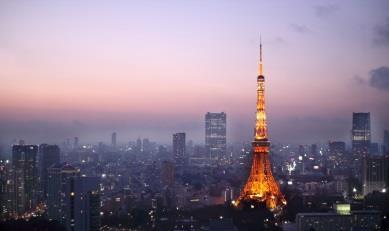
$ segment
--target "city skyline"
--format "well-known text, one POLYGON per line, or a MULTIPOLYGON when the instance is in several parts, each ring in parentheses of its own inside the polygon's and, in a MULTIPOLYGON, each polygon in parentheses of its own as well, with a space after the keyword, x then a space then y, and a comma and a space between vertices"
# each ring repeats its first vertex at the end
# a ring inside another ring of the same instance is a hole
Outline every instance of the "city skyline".
POLYGON ((0 142, 7 143, 15 139, 24 139, 29 143, 62 142, 67 138, 80 137, 81 143, 104 141, 109 144, 109 135, 114 131, 118 133, 118 143, 143 137, 170 144, 172 134, 178 131, 186 132, 188 139, 202 144, 204 135, 203 114, 208 111, 228 113, 228 142, 251 140, 255 100, 252 94, 259 51, 259 32, 266 47, 264 74, 269 82, 267 92, 269 124, 269 135, 273 142, 300 143, 326 142, 331 139, 350 142, 352 112, 370 112, 372 141, 382 143, 384 129, 389 127, 389 83, 389 18, 386 13, 389 9, 389 4, 384 1, 369 3, 354 1, 315 3, 303 1, 291 6, 286 3, 251 2, 244 5, 232 2, 224 4, 200 2, 174 3, 129 3, 107 4, 99 1, 92 4, 71 2, 54 4, 46 1, 36 3, 0 2, 1 28, 4 34, 0 40, 0 107, 2 112, 0 116, 0 142))

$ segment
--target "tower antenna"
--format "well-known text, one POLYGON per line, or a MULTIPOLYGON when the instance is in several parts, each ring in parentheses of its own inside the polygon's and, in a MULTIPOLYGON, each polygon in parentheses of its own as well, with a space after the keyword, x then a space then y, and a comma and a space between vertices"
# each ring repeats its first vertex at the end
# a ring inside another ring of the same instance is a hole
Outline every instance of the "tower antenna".
POLYGON ((263 74, 263 70, 262 55, 262 46, 261 33, 260 35, 260 56, 259 71, 259 76, 262 76, 263 74))

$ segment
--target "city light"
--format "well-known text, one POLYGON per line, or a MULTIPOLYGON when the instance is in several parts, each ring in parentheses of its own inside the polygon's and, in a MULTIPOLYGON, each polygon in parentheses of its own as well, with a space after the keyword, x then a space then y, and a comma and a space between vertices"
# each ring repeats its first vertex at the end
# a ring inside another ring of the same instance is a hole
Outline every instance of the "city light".
POLYGON ((112 231, 159 230, 185 231, 204 230, 389 230, 388 208, 389 138, 389 1, 350 1, 220 1, 1 1, 0 9, 0 230, 112 231))

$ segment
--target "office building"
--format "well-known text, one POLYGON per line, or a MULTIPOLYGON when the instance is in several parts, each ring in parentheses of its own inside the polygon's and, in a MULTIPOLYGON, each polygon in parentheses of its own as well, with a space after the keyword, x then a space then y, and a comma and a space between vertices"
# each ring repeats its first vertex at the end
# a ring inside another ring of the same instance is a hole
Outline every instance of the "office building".
POLYGON ((365 196, 370 193, 374 191, 379 191, 384 192, 388 190, 389 170, 389 156, 368 156, 363 158, 362 175, 362 179, 363 195, 365 196))
POLYGON ((316 157, 318 155, 318 151, 317 144, 312 144, 311 147, 311 157, 316 157))
POLYGON ((171 187, 174 185, 175 179, 175 167, 173 162, 169 161, 163 161, 162 164, 161 175, 163 186, 170 187, 171 187))
POLYGON ((79 177, 74 177, 70 178, 68 185, 67 196, 67 229, 71 231, 96 231, 100 230, 100 192, 99 190, 100 178, 96 177, 86 177, 83 176, 79 177))
POLYGON ((111 138, 111 144, 112 148, 116 148, 117 142, 117 133, 115 132, 113 132, 111 138))
POLYGON ((141 137, 140 139, 139 137, 136 141, 135 148, 136 152, 143 152, 142 143, 141 137))
POLYGON ((383 147, 384 154, 389 154, 389 131, 387 130, 385 130, 384 133, 384 149, 383 147))
POLYGON ((144 138, 142 141, 142 152, 149 153, 151 153, 153 149, 152 145, 149 139, 148 138, 144 138))
POLYGON ((69 183, 70 178, 80 176, 80 170, 68 164, 64 163, 56 163, 49 167, 47 171, 48 173, 47 209, 48 218, 52 220, 56 220, 61 223, 65 224, 67 219, 66 206, 66 194, 67 186, 69 183))
POLYGON ((87 207, 86 205, 87 210, 86 219, 86 226, 88 231, 100 231, 101 224, 100 217, 100 202, 101 204, 100 194, 98 191, 94 190, 95 191, 90 191, 88 192, 86 197, 87 201, 87 207))
POLYGON ((371 142, 370 116, 370 113, 353 113, 352 134, 352 149, 353 155, 359 158, 365 155, 369 154, 371 142))
POLYGON ((52 165, 60 162, 60 149, 57 145, 53 145, 41 144, 39 147, 39 152, 40 172, 40 177, 41 189, 45 198, 47 198, 47 193, 48 183, 47 179, 48 177, 48 173, 47 169, 52 165))
POLYGON ((186 152, 185 154, 186 148, 186 134, 184 133, 177 133, 173 134, 173 156, 176 164, 179 165, 184 165, 186 162, 186 152))
POLYGON ((79 148, 79 137, 74 137, 74 141, 73 148, 75 150, 79 148))
POLYGON ((34 145, 14 145, 12 148, 12 154, 13 178, 14 187, 13 192, 13 204, 14 202, 13 211, 17 214, 22 214, 27 211, 35 207, 36 203, 38 187, 37 167, 36 164, 38 150, 38 146, 34 145))
POLYGON ((226 113, 223 112, 219 113, 215 113, 207 112, 205 116, 205 144, 208 155, 211 160, 218 160, 226 158, 226 113))
POLYGON ((7 160, 0 160, 0 219, 5 219, 10 218, 13 214, 13 189, 14 191, 13 182, 13 171, 12 164, 7 160))

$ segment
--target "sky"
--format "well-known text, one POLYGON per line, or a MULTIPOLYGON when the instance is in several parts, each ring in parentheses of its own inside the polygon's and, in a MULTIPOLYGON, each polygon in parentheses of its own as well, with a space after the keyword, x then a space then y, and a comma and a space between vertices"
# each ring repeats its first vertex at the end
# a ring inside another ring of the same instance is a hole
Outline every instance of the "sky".
POLYGON ((352 112, 371 112, 373 142, 383 142, 383 129, 389 129, 389 2, 385 0, 369 1, 356 0, 334 1, 261 1, 85 1, 16 1, 0 0, 0 143, 9 143, 22 138, 28 143, 62 142, 67 138, 80 137, 80 142, 109 142, 111 133, 116 130, 119 142, 126 142, 141 137, 164 143, 170 143, 174 132, 187 132, 187 139, 199 143, 204 143, 204 116, 206 112, 227 112, 228 142, 250 141, 253 135, 256 93, 256 80, 259 55, 259 38, 261 33, 263 46, 264 72, 266 79, 266 106, 270 139, 274 142, 302 144, 325 143, 331 140, 350 141, 352 112))

